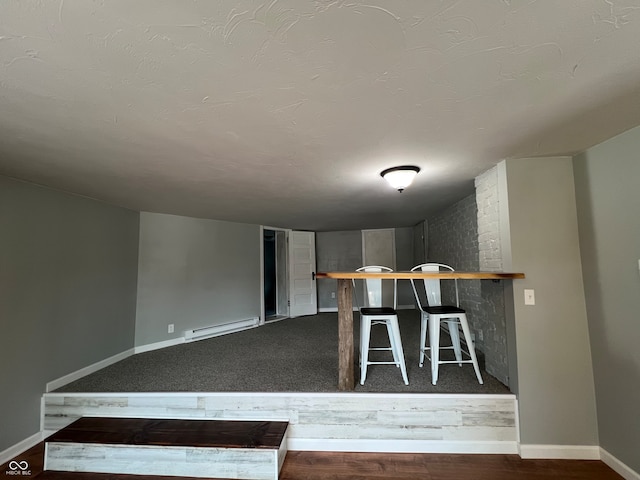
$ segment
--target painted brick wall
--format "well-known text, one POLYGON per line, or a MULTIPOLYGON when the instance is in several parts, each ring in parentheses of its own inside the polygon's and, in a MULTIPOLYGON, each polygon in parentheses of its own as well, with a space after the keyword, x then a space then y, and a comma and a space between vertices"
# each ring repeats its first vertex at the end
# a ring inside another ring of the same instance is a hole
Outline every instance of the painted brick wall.
POLYGON ((438 261, 449 264, 455 269, 469 271, 477 270, 479 261, 478 254, 477 212, 475 195, 470 195, 463 199, 428 220, 428 233, 429 237, 428 248, 428 261, 438 261))
MULTIPOLYGON (((502 254, 500 238, 500 213, 497 166, 475 178, 477 213, 479 271, 498 271, 503 269, 502 254)), ((481 325, 483 336, 482 344, 485 352, 492 352, 486 358, 486 367, 487 371, 504 383, 508 384, 508 370, 506 321, 504 301, 504 287, 503 282, 495 282, 486 280, 481 282, 481 289, 480 293, 483 304, 481 325)))
MULTIPOLYGON (((449 264, 456 270, 466 271, 491 270, 480 266, 488 260, 494 262, 496 255, 501 259, 501 254, 486 253, 482 261, 481 257, 488 247, 495 249, 500 247, 493 237, 493 229, 498 226, 485 227, 484 222, 481 236, 479 221, 480 216, 478 202, 483 202, 476 192, 436 215, 428 219, 428 261, 449 264), (481 248, 480 242, 486 243, 481 248)), ((459 281, 460 304, 467 312, 471 330, 475 335, 476 348, 484 354, 486 371, 506 385, 508 377, 504 307, 501 284, 489 281, 471 280, 459 281)), ((493 205, 493 197, 497 202, 497 173, 494 180, 491 175, 487 175, 488 184, 481 183, 481 187, 488 199, 485 203, 490 203, 489 210, 494 207, 496 221, 499 214, 497 205, 493 205)), ((451 282, 442 282, 443 300, 455 302, 451 282)), ((492 270, 499 270, 500 266, 495 266, 492 270)))
POLYGON ((481 281, 482 316, 481 328, 483 332, 483 338, 482 343, 485 354, 486 370, 505 385, 509 385, 509 376, 507 349, 506 318, 505 314, 504 293, 503 281, 494 282, 490 279, 481 281))
POLYGON ((482 271, 499 271, 503 269, 500 236, 498 181, 497 166, 475 178, 477 213, 478 249, 479 257, 479 269, 482 271))
MULTIPOLYGON (((478 271, 478 245, 476 195, 470 195, 435 216, 428 219, 428 247, 427 258, 429 262, 443 263, 461 271, 478 271)), ((461 307, 466 310, 471 330, 476 334, 476 349, 486 354, 483 343, 479 338, 478 331, 482 326, 483 313, 480 280, 458 281, 461 307)), ((455 293, 453 281, 441 281, 443 303, 455 304, 455 293)))

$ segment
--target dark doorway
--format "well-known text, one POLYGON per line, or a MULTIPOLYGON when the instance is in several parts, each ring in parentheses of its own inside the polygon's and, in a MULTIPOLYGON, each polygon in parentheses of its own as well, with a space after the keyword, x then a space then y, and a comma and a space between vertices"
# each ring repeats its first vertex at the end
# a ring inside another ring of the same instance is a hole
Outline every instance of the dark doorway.
POLYGON ((264 249, 264 293, 265 317, 273 316, 277 314, 277 296, 276 255, 276 236, 275 231, 265 229, 263 237, 264 249))

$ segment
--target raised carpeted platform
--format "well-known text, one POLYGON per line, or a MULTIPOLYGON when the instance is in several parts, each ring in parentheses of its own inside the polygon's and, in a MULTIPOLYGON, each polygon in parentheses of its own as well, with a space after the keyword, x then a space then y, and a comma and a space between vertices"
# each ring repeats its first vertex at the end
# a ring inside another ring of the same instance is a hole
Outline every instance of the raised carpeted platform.
MULTIPOLYGON (((135 355, 60 388, 56 392, 337 392, 337 313, 323 313, 319 315, 282 320, 249 330, 135 355)), ((484 385, 478 384, 471 365, 449 365, 441 367, 437 386, 432 385, 428 363, 423 369, 418 367, 419 313, 413 309, 399 313, 400 327, 410 384, 406 387, 397 368, 387 365, 374 365, 369 368, 365 385, 356 385, 355 392, 468 393, 491 394, 510 393, 504 385, 483 370, 484 385)), ((372 340, 382 342, 387 341, 384 327, 373 330, 372 340)), ((357 360, 358 318, 355 314, 356 354, 357 360)))

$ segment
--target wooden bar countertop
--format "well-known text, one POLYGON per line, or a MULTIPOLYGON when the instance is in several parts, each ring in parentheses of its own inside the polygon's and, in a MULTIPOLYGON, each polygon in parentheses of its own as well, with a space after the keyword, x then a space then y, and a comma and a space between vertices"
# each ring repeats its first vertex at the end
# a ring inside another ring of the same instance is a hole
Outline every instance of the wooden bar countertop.
POLYGON ((525 278, 524 273, 490 272, 472 272, 452 271, 446 272, 442 271, 438 272, 410 271, 380 272, 364 272, 346 271, 344 272, 318 272, 315 277, 320 278, 347 279, 381 278, 400 279, 421 279, 428 278, 451 279, 492 279, 496 280, 505 279, 521 279, 525 278))
POLYGON ((496 281, 501 280, 522 279, 526 276, 522 273, 492 272, 465 272, 457 271, 441 272, 407 271, 385 272, 360 272, 349 271, 345 272, 320 272, 316 274, 316 278, 327 278, 337 280, 338 326, 338 360, 339 364, 338 379, 338 390, 343 391, 354 391, 354 348, 353 315, 352 283, 353 279, 381 278, 405 280, 430 278, 447 279, 488 279, 496 281))

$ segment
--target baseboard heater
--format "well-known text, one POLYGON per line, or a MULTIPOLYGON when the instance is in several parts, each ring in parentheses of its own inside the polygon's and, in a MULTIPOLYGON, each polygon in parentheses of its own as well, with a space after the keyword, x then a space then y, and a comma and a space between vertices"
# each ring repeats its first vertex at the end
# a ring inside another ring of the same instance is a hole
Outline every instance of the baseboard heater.
POLYGON ((236 332, 258 326, 259 322, 259 317, 253 317, 255 318, 235 321, 223 324, 204 327, 184 331, 184 336, 185 342, 190 342, 204 339, 227 334, 236 332))

